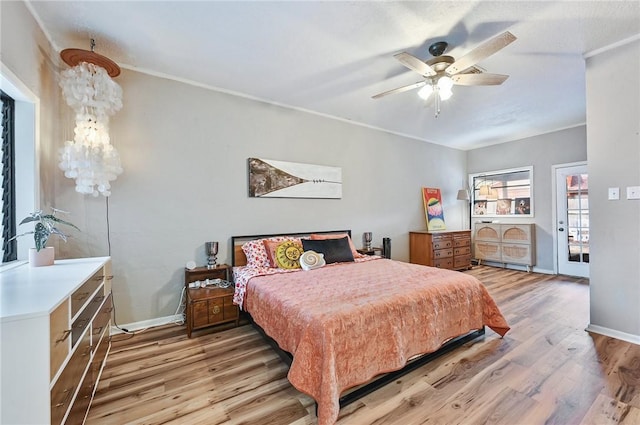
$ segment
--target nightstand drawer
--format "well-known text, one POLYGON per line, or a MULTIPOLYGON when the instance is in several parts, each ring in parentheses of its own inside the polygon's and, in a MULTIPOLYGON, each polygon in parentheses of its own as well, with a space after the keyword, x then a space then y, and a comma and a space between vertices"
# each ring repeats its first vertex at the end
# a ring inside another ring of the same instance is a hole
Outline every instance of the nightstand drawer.
POLYGON ((239 310, 237 306, 233 304, 233 296, 226 296, 228 297, 224 297, 224 311, 223 309, 224 320, 235 319, 239 317, 239 310))
POLYGON ((218 323, 224 320, 224 305, 223 298, 216 298, 208 301, 209 305, 209 311, 208 320, 210 324, 218 323))

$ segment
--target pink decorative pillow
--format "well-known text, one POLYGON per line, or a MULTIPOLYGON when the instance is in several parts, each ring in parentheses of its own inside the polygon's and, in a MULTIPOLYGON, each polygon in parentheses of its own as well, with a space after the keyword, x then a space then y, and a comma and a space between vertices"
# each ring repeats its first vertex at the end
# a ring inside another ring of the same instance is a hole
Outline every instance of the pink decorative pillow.
POLYGON ((310 237, 311 240, 317 240, 336 239, 340 239, 346 237, 348 238, 349 246, 352 252, 354 258, 359 258, 364 256, 362 254, 358 253, 350 237, 346 232, 341 234, 311 234, 310 237))
POLYGON ((242 245, 242 249, 246 256, 247 260, 247 266, 255 268, 269 268, 270 266, 269 259, 266 252, 264 244, 262 239, 255 240, 249 241, 242 245))

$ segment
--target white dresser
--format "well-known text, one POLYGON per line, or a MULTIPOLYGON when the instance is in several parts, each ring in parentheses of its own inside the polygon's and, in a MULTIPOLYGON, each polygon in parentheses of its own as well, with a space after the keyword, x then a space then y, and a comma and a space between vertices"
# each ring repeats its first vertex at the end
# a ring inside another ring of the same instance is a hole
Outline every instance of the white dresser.
POLYGON ((518 264, 527 266, 527 271, 530 271, 530 267, 535 265, 536 256, 535 241, 535 224, 515 224, 493 223, 480 223, 475 223, 474 240, 474 255, 480 264, 482 260, 497 262, 505 264, 518 264))
POLYGON ((31 267, 26 264, 0 272, 0 371, 1 389, 0 424, 83 424, 110 346, 110 323, 113 306, 111 292, 111 257, 59 260, 51 267, 31 267))

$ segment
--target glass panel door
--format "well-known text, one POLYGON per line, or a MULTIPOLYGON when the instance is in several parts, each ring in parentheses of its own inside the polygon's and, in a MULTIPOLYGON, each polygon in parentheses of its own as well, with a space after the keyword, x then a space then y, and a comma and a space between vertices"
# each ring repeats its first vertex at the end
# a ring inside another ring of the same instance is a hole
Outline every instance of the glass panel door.
POLYGON ((557 195, 557 216, 558 270, 560 274, 588 277, 589 273, 589 215, 588 192, 588 175, 586 171, 586 166, 573 166, 556 169, 557 195))

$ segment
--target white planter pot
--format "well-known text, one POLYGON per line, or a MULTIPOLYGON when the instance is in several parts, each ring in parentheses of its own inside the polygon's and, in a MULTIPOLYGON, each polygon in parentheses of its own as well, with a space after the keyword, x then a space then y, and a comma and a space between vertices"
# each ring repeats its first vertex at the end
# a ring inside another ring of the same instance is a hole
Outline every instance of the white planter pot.
POLYGON ((46 247, 38 251, 34 248, 29 248, 29 263, 31 267, 50 266, 54 264, 54 247, 46 247))

